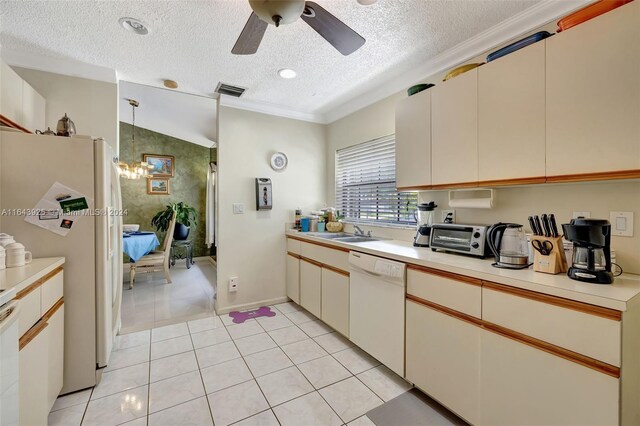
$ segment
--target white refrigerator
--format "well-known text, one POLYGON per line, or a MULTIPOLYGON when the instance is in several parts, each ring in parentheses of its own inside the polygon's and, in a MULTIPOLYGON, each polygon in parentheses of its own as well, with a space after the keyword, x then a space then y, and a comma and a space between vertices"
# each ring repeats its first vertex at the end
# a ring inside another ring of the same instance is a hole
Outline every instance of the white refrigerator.
POLYGON ((64 137, 33 135, 9 131, 0 131, 0 212, 0 231, 12 235, 37 257, 65 256, 66 260, 64 267, 65 329, 64 383, 62 394, 94 386, 100 379, 102 370, 108 363, 115 336, 120 326, 120 310, 122 294, 122 265, 121 248, 122 226, 120 185, 115 155, 105 140, 86 136, 64 137), (66 236, 27 222, 24 215, 14 215, 11 209, 33 209, 54 183, 63 185, 86 197, 94 214, 83 214, 74 218, 71 228, 65 228, 66 236))

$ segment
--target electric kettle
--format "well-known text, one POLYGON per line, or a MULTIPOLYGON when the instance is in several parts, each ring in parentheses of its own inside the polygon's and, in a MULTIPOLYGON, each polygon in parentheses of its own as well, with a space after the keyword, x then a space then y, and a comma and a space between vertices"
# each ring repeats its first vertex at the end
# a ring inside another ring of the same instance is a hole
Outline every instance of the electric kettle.
POLYGON ((527 239, 522 225, 513 223, 498 223, 491 226, 487 232, 487 244, 495 257, 496 261, 492 266, 500 268, 515 269, 523 269, 529 267, 529 252, 527 239))

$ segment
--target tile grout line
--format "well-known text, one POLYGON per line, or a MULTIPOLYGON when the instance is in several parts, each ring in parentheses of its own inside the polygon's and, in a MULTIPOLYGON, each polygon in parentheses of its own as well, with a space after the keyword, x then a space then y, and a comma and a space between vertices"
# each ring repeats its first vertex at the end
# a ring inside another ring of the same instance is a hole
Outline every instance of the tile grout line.
MULTIPOLYGON (((209 400, 206 387, 204 381, 202 374, 202 369, 200 368, 200 364, 193 341, 190 326, 186 323, 193 349, 194 356, 196 359, 196 363, 198 367, 198 370, 203 388, 204 393, 204 397, 207 403, 208 409, 209 407, 209 412, 213 426, 215 426, 215 421, 213 416, 213 412, 209 400)), ((220 320, 222 324, 222 320, 220 319, 220 320)))

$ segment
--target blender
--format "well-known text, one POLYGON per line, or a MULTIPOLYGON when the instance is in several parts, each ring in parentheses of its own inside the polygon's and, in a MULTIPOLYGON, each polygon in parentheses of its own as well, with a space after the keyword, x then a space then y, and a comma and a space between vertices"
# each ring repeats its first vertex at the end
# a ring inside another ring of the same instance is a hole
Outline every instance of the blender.
POLYGON ((434 211, 437 206, 432 200, 430 202, 417 205, 417 210, 414 214, 417 224, 417 231, 414 240, 414 246, 419 247, 429 247, 431 228, 433 224, 433 217, 434 211))
POLYGON ((573 254, 572 265, 568 271, 568 276, 575 280, 599 284, 611 284, 615 278, 612 273, 611 252, 611 225, 609 221, 604 219, 597 219, 579 218, 571 220, 569 224, 562 225, 566 240, 573 242, 573 254))

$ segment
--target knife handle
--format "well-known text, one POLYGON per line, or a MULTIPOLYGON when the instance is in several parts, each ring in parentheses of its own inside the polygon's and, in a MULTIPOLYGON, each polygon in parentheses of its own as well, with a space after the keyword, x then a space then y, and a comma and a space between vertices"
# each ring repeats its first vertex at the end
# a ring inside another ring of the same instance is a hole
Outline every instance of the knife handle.
POLYGON ((536 226, 538 234, 536 235, 542 236, 543 234, 543 229, 540 220, 539 216, 535 215, 534 218, 534 222, 536 226))
POLYGON ((529 216, 528 219, 528 221, 534 235, 539 235, 533 216, 529 216))
POLYGON ((547 214, 542 214, 541 218, 542 222, 542 226, 544 227, 544 236, 546 237, 550 237, 551 235, 551 231, 549 223, 547 214))
POLYGON ((557 225, 556 223, 554 214, 550 214, 548 217, 551 229, 551 233, 554 238, 557 238, 559 235, 557 225))

